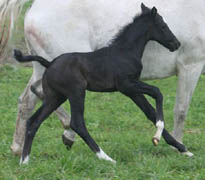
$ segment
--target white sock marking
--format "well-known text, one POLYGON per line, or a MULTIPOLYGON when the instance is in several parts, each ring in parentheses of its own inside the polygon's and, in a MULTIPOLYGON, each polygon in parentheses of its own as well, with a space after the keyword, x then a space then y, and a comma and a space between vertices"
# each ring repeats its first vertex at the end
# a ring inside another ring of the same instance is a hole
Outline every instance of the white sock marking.
POLYGON ((186 152, 181 153, 185 155, 186 155, 190 157, 194 156, 194 154, 188 151, 186 152))
POLYGON ((29 160, 29 156, 26 156, 24 160, 22 160, 22 156, 20 160, 20 165, 24 164, 28 164, 29 160))
POLYGON ((160 120, 159 121, 158 120, 156 124, 157 130, 157 131, 154 137, 158 139, 159 140, 160 140, 164 127, 164 122, 160 120))
POLYGON ((100 151, 96 153, 96 154, 99 159, 103 159, 109 161, 113 162, 111 163, 116 163, 116 161, 111 158, 100 148, 100 151))

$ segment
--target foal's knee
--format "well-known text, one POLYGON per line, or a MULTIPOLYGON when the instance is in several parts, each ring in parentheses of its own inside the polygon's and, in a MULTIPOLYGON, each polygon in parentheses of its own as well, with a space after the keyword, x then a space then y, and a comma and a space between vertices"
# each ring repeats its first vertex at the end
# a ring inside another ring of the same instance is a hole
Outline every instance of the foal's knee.
POLYGON ((154 87, 154 89, 153 89, 155 96, 154 94, 155 98, 157 98, 158 101, 162 102, 163 100, 163 96, 159 88, 158 87, 154 87))

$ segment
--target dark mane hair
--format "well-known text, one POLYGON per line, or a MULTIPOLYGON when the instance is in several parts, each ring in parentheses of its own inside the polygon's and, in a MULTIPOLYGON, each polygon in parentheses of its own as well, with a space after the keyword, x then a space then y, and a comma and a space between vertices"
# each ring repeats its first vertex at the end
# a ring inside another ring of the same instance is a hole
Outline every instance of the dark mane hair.
POLYGON ((131 22, 120 29, 119 31, 112 40, 109 45, 109 46, 113 46, 114 45, 122 42, 123 44, 125 41, 128 42, 133 41, 133 32, 136 36, 136 32, 135 30, 137 29, 133 28, 136 24, 138 21, 140 19, 147 14, 146 12, 146 14, 142 12, 140 14, 136 14, 136 15, 131 22))

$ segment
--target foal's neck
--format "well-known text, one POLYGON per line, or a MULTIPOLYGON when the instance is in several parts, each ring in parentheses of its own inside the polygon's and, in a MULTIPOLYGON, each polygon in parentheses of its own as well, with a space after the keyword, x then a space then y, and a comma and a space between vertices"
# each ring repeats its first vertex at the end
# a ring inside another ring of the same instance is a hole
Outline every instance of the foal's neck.
POLYGON ((117 36, 117 37, 110 46, 120 50, 120 52, 129 52, 134 53, 137 57, 141 58, 146 45, 149 40, 149 25, 143 20, 147 17, 143 17, 139 16, 134 19, 134 22, 126 26, 117 36))

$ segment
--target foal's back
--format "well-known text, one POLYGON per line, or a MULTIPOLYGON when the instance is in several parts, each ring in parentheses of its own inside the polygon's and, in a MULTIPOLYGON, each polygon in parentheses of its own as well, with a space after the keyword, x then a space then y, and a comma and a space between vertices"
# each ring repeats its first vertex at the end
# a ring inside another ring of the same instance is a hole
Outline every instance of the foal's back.
POLYGON ((121 52, 115 48, 110 47, 106 47, 93 52, 83 53, 68 53, 61 55, 54 59, 50 67, 46 71, 45 76, 51 86, 55 86, 55 84, 58 86, 68 86, 72 87, 75 83, 84 82, 83 84, 88 90, 100 92, 111 92, 116 91, 116 80, 122 76, 131 76, 136 79, 138 79, 140 75, 142 68, 141 58, 137 59, 125 51, 126 52, 121 52))

